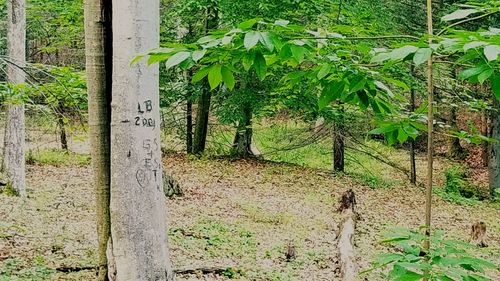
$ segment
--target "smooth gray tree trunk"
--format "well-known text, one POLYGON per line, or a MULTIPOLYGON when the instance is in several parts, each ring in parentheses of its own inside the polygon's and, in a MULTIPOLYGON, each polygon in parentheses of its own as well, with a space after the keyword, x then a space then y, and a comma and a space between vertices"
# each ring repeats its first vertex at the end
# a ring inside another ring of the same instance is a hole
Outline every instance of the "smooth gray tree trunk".
POLYGON ((109 274, 111 280, 126 281, 172 280, 173 276, 170 264, 167 236, 166 207, 163 192, 160 140, 159 71, 158 65, 148 66, 144 60, 132 65, 131 62, 135 57, 159 46, 159 0, 113 0, 113 13, 112 17, 113 33, 113 68, 111 116, 111 197, 110 205, 111 223, 111 241, 108 252, 109 274))
MULTIPOLYGON (((4 143, 4 151, 3 168, 8 180, 14 191, 23 197, 26 197, 25 174, 25 109, 23 104, 14 104, 7 105, 7 110, 4 143)), ((26 4, 25 0, 7 0, 7 24, 8 28, 7 41, 7 56, 12 63, 7 64, 7 79, 10 84, 21 84, 25 82, 25 76, 24 69, 26 57, 26 4)))
POLYGON ((91 145, 93 180, 95 194, 98 247, 97 251, 98 267, 97 281, 108 281, 107 245, 110 240, 111 231, 109 207, 110 201, 110 142, 111 104, 112 45, 111 0, 85 0, 84 4, 86 69, 89 112, 89 133, 91 145))

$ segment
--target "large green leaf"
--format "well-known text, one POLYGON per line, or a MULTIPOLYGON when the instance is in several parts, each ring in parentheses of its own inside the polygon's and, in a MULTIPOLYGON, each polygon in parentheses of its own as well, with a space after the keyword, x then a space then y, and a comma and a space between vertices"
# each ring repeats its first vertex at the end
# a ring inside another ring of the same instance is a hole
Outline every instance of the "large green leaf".
POLYGON ((232 72, 228 67, 224 66, 222 66, 221 70, 222 78, 225 84, 229 90, 233 90, 236 82, 234 76, 232 72))
POLYGON ((489 45, 484 48, 484 53, 488 61, 492 61, 497 60, 498 56, 500 53, 500 46, 498 45, 489 45))
POLYGON ((256 46, 259 41, 261 37, 260 33, 255 31, 251 31, 245 34, 244 43, 244 47, 248 50, 249 50, 256 46))
POLYGON ((203 58, 205 55, 207 51, 208 50, 204 49, 202 50, 198 50, 193 52, 192 55, 192 59, 196 62, 203 58))
POLYGON ((318 101, 319 108, 322 109, 329 105, 332 101, 339 99, 344 91, 345 87, 345 82, 343 81, 333 81, 326 86, 325 86, 321 95, 318 101))
POLYGON ((331 67, 329 64, 326 64, 322 66, 319 71, 317 75, 317 78, 321 80, 322 79, 328 75, 330 73, 331 67))
POLYGON ((393 50, 389 55, 392 60, 403 60, 410 55, 416 52, 419 48, 411 45, 407 45, 400 48, 393 50))
POLYGON ((206 67, 199 70, 193 75, 192 80, 193 83, 196 83, 200 81, 207 76, 210 71, 210 67, 206 67))
POLYGON ((499 102, 500 100, 500 75, 498 74, 496 75, 491 77, 490 80, 492 85, 492 89, 494 94, 499 102))
POLYGON ((461 19, 465 18, 472 14, 479 12, 478 10, 474 9, 465 9, 463 10, 458 10, 452 13, 442 17, 442 20, 445 21, 449 21, 461 19))
POLYGON ((190 57, 190 52, 179 52, 170 57, 165 64, 166 68, 169 69, 181 63, 190 57))
POLYGON ((270 33, 266 32, 260 32, 260 36, 259 41, 267 48, 271 51, 273 51, 275 47, 274 43, 270 35, 270 33))
POLYGON ((218 87, 222 81, 221 65, 217 64, 211 67, 209 72, 208 74, 208 78, 210 86, 212 90, 218 87))
POLYGON ((257 23, 262 20, 259 18, 254 18, 241 23, 237 26, 241 29, 245 29, 243 30, 250 29, 257 23))
POLYGON ((418 66, 428 61, 428 60, 432 55, 432 49, 428 48, 420 48, 415 54, 413 58, 413 61, 416 66, 418 66))
POLYGON ((254 68, 259 79, 262 81, 264 80, 267 73, 267 64, 265 59, 261 52, 257 53, 256 53, 254 62, 253 67, 254 68))
POLYGON ((305 56, 306 50, 304 47, 296 45, 290 45, 290 48, 292 55, 295 59, 299 63, 303 61, 305 56))

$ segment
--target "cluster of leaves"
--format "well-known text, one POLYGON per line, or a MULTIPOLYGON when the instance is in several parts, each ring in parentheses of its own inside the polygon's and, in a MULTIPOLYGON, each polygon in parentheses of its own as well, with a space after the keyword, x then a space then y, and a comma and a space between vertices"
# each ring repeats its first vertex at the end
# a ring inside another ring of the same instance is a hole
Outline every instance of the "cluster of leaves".
POLYGON ((394 252, 381 254, 374 262, 372 270, 388 268, 389 273, 379 272, 386 280, 420 280, 424 279, 432 281, 436 280, 443 281, 486 281, 490 279, 485 276, 486 271, 491 269, 495 270, 499 268, 491 262, 471 256, 467 251, 472 246, 464 242, 445 239, 442 232, 436 231, 429 237, 417 231, 401 228, 391 230, 385 235, 386 239, 381 243, 393 246, 395 250, 394 252), (425 241, 429 241, 431 246, 429 250, 425 251, 423 247, 425 241))
POLYGON ((372 109, 375 114, 387 114, 395 112, 391 100, 398 97, 383 83, 382 79, 399 85, 403 84, 391 79, 378 77, 377 73, 357 65, 359 58, 348 44, 330 44, 321 38, 325 35, 343 41, 345 37, 337 33, 319 32, 308 30, 301 26, 292 24, 282 19, 269 24, 258 17, 239 24, 237 28, 229 30, 219 30, 201 38, 195 44, 173 44, 136 58, 136 61, 148 55, 148 64, 164 61, 167 69, 175 67, 185 70, 191 69, 194 74, 192 78, 193 84, 206 79, 212 90, 222 86, 231 91, 249 75, 263 82, 266 78, 275 79, 277 73, 285 73, 280 80, 283 89, 291 90, 299 84, 307 83, 309 95, 319 96, 318 105, 320 111, 334 102, 358 106, 361 110, 372 109))

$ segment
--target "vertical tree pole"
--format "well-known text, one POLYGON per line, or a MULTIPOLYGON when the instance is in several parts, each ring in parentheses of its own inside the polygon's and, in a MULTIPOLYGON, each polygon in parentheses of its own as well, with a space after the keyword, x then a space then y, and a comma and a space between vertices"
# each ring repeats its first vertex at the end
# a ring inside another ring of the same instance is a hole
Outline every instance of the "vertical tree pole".
POLYGON ((96 208, 98 243, 98 281, 104 281, 108 280, 107 258, 106 253, 111 230, 109 209, 110 199, 110 141, 111 105, 112 73, 112 43, 111 0, 84 0, 85 30, 86 68, 89 111, 89 123, 93 177, 93 183, 96 195, 96 208))
MULTIPOLYGON (((24 114, 24 104, 11 104, 7 106, 7 116, 5 126, 4 151, 3 168, 7 176, 8 180, 15 192, 23 197, 26 197, 26 164, 24 158, 25 135, 24 114)), ((8 0, 7 5, 7 56, 17 65, 7 64, 7 81, 12 84, 21 84, 25 82, 25 78, 24 67, 26 63, 26 4, 25 0, 8 0)))
POLYGON ((167 236, 166 210, 162 179, 162 164, 160 144, 159 71, 159 65, 148 66, 146 60, 131 64, 134 58, 159 46, 159 0, 112 0, 113 12, 112 18, 113 32, 113 65, 111 131, 111 199, 110 203, 111 225, 111 241, 108 252, 109 272, 110 280, 127 281, 144 281, 151 280, 164 281, 173 279, 169 256, 167 236))
MULTIPOLYGON (((427 159, 428 163, 427 178, 425 209, 425 228, 426 226, 425 234, 430 237, 431 231, 431 214, 432 198, 433 176, 433 163, 434 143, 433 145, 434 125, 433 106, 434 100, 433 93, 434 95, 433 82, 433 55, 428 60, 427 75, 428 107, 428 152, 427 159)), ((433 42, 432 38, 433 34, 433 23, 432 0, 427 0, 427 15, 428 37, 429 46, 433 42)), ((424 249, 428 250, 430 246, 430 240, 425 240, 424 249)))
MULTIPOLYGON (((411 166, 410 181, 411 184, 416 185, 417 178, 416 177, 416 142, 413 138, 410 141, 410 162, 411 166)), ((410 91, 410 110, 413 114, 414 113, 416 109, 415 87, 413 84, 410 91)), ((414 67, 413 63, 410 67, 412 78, 415 74, 414 67)))
POLYGON ((491 118, 492 120, 491 137, 497 141, 490 144, 489 155, 489 169, 490 173, 489 177, 490 191, 493 198, 495 198, 496 194, 496 189, 500 188, 500 140, 500 122, 500 101, 495 97, 493 97, 493 108, 491 118))

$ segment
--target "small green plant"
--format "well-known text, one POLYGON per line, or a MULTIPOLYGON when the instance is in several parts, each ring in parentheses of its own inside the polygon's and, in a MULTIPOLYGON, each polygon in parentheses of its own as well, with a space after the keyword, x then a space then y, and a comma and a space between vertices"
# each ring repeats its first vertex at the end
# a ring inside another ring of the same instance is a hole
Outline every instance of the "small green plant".
POLYGON ((497 266, 491 262, 482 259, 476 258, 468 254, 467 249, 474 247, 464 242, 444 239, 443 232, 435 231, 429 238, 420 232, 402 228, 398 228, 392 230, 385 235, 386 239, 381 243, 393 246, 391 253, 384 253, 377 257, 373 264, 373 268, 366 271, 364 273, 374 270, 380 270, 379 274, 386 280, 419 280, 426 279, 430 281, 468 281, 483 281, 492 280, 485 276, 485 272, 489 269, 498 270, 497 266), (430 240, 430 248, 427 252, 423 246, 426 240, 430 240))
POLYGON ((90 164, 90 155, 68 152, 64 150, 54 149, 49 149, 45 150, 41 150, 29 153, 27 159, 27 163, 30 164, 50 165, 58 167, 75 165, 78 166, 85 166, 90 164))
POLYGON ((0 187, 0 193, 5 195, 8 196, 16 197, 20 195, 19 194, 13 187, 11 183, 12 182, 7 181, 7 182, 4 187, 0 187))
POLYGON ((461 199, 459 197, 483 200, 487 198, 489 194, 486 194, 478 187, 469 182, 467 178, 467 169, 462 166, 458 165, 446 170, 445 174, 446 180, 444 186, 444 191, 448 196, 444 196, 453 201, 458 201, 452 199, 461 199))

